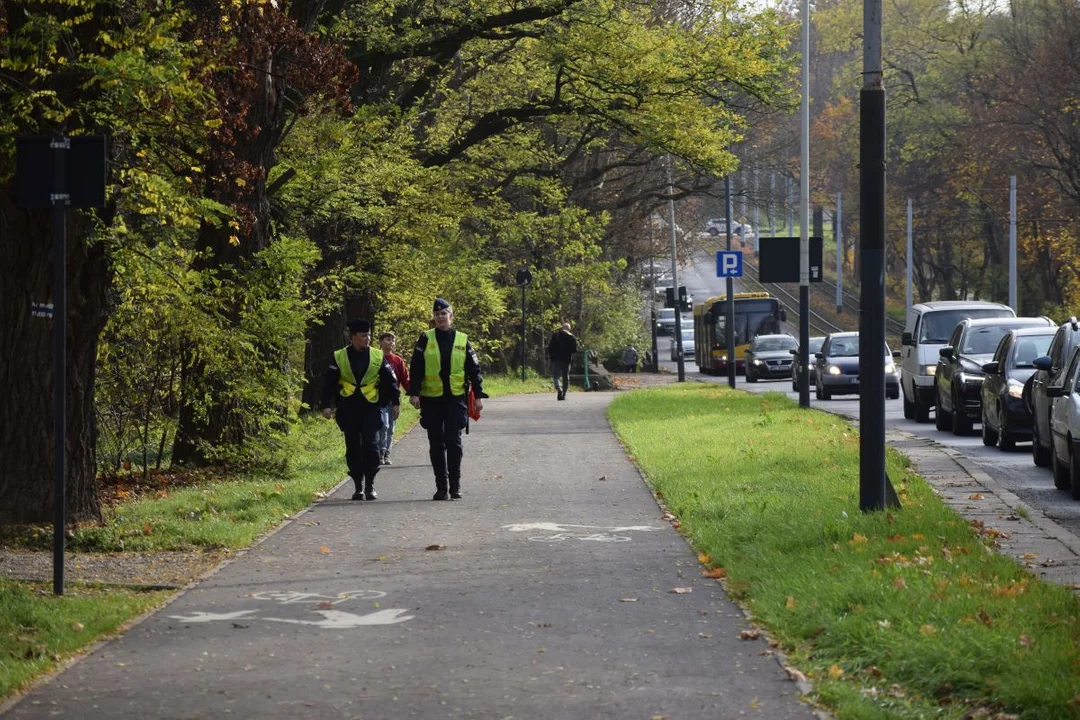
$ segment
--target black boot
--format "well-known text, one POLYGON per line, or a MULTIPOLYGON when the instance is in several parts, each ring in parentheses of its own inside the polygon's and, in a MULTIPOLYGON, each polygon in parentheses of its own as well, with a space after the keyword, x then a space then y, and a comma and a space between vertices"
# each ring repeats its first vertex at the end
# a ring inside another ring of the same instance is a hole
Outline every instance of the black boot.
POLYGON ((374 489, 373 483, 374 483, 373 479, 368 479, 365 484, 365 490, 364 494, 367 501, 372 501, 377 499, 377 494, 374 489))
POLYGON ((436 478, 436 482, 437 490, 432 499, 436 501, 450 500, 450 497, 447 488, 446 478, 436 478))
POLYGON ((460 483, 460 479, 451 479, 449 486, 449 495, 451 499, 461 499, 460 483))
POLYGON ((360 480, 354 480, 355 486, 355 490, 351 498, 352 500, 357 501, 361 501, 365 499, 360 480))

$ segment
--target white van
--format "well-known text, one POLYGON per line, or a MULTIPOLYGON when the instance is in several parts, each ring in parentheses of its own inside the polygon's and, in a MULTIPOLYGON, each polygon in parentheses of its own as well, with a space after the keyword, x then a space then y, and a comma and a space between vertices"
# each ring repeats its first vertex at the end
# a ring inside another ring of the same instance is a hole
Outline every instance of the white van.
POLYGON ((900 369, 904 417, 919 422, 929 422, 929 410, 935 405, 934 375, 939 357, 939 350, 946 345, 953 330, 960 321, 970 318, 1016 317, 1013 309, 1006 305, 983 301, 935 301, 913 305, 908 311, 902 341, 900 369))

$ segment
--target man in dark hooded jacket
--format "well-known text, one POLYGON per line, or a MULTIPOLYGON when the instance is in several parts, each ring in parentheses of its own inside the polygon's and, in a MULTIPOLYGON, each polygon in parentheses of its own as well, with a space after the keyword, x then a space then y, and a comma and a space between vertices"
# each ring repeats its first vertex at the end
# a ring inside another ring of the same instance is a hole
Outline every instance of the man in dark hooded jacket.
POLYGON ((577 351, 577 340, 571 332, 569 323, 563 323, 560 329, 552 335, 548 348, 548 355, 552 363, 553 368, 554 384, 558 400, 565 400, 569 382, 569 371, 573 356, 577 351))

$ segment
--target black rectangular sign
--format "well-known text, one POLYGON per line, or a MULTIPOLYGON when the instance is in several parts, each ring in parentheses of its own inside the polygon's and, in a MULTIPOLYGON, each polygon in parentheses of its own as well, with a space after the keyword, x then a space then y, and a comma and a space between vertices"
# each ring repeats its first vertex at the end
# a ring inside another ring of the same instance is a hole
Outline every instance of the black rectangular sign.
POLYGON ((103 136, 82 136, 68 138, 70 146, 65 152, 66 189, 61 190, 55 187, 53 150, 50 145, 53 138, 46 136, 17 137, 16 180, 17 205, 27 209, 46 209, 52 207, 52 193, 65 192, 69 195, 68 208, 101 207, 105 206, 105 181, 106 177, 105 140, 103 136))
MULTIPOLYGON (((761 237, 759 241, 759 281, 765 283, 800 283, 800 237, 761 237)), ((809 242, 809 260, 810 282, 821 282, 823 278, 823 242, 821 237, 810 237, 809 242)))

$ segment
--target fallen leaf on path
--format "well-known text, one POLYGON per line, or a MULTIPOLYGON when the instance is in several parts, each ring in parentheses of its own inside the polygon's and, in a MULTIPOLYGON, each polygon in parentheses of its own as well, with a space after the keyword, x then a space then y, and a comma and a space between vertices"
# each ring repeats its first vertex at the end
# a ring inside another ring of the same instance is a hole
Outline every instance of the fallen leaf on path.
POLYGON ((598 478, 598 481, 607 481, 607 477, 606 476, 602 476, 598 478))
POLYGON ((330 554, 330 551, 331 552, 329 547, 324 545, 319 547, 320 552, 324 554, 330 554))
POLYGON ((807 680, 805 674, 793 667, 789 666, 784 666, 784 670, 786 671, 790 678, 796 682, 806 682, 807 680))
POLYGON ((760 630, 754 628, 750 629, 744 630, 739 633, 738 638, 741 640, 754 640, 760 638, 760 630))
POLYGON ((984 498, 983 494, 979 493, 975 493, 975 494, 970 495, 968 499, 971 500, 980 500, 984 499, 984 498))
POLYGON ((687 594, 692 592, 692 587, 676 587, 669 590, 668 593, 679 594, 687 594))
POLYGON ((427 551, 438 551, 445 550, 446 546, 443 544, 431 544, 424 549, 427 551))
POLYGON ((697 556, 699 563, 704 564, 702 565, 707 565, 711 564, 711 556, 706 553, 699 552, 697 556))
POLYGON ((633 597, 627 597, 623 598, 620 598, 620 602, 627 602, 625 603, 633 602, 637 602, 638 600, 637 598, 633 597))
POLYGON ((709 569, 701 571, 704 578, 719 579, 726 577, 726 569, 719 567, 709 569))
POLYGON ((326 601, 324 601, 317 604, 317 609, 333 609, 333 603, 326 601))
POLYGON ((701 632, 698 636, 699 638, 708 639, 709 639, 713 637, 712 633, 701 632))

